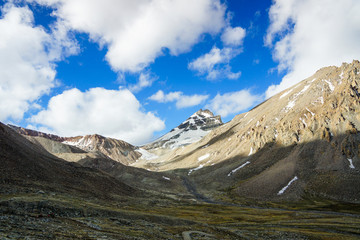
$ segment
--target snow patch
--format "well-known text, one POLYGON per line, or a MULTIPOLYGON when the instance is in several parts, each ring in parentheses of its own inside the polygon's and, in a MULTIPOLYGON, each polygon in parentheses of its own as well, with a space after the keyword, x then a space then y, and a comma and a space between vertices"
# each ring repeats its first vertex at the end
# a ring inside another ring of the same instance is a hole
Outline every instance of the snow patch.
POLYGON ((314 113, 307 108, 306 109, 307 111, 311 113, 312 116, 315 116, 315 113, 314 113))
POLYGON ((205 166, 201 164, 196 168, 192 168, 194 169, 189 170, 188 175, 189 175, 194 171, 196 171, 204 167, 205 166))
POLYGON ((343 76, 344 74, 343 70, 339 76, 341 80, 345 77, 343 76))
POLYGON ((198 161, 202 161, 210 157, 210 154, 208 153, 198 158, 198 161))
POLYGON ((353 164, 352 159, 348 159, 349 163, 349 168, 354 169, 355 169, 355 166, 353 164))
MULTIPOLYGON (((212 115, 206 112, 202 112, 199 114, 205 117, 205 118, 209 118, 214 117, 212 115)), ((200 116, 196 113, 194 114, 190 117, 195 117, 196 116, 200 118, 204 118, 200 116)))
POLYGON ((249 156, 253 154, 253 149, 252 146, 248 155, 249 156))
POLYGON ((295 106, 295 103, 299 95, 300 95, 306 92, 311 85, 310 83, 309 85, 307 85, 299 92, 293 95, 293 99, 289 102, 288 103, 286 107, 285 106, 285 110, 286 112, 291 109, 295 106))
POLYGON ((301 122, 302 120, 302 124, 303 123, 306 128, 307 126, 307 125, 304 119, 300 118, 299 119, 301 122))
POLYGON ((167 177, 163 176, 161 177, 164 179, 170 181, 171 179, 167 177))
POLYGON ((172 149, 178 148, 189 144, 194 143, 199 141, 209 133, 211 131, 206 131, 199 129, 201 128, 196 129, 198 130, 184 131, 184 129, 179 129, 177 128, 173 131, 168 133, 159 139, 158 141, 167 141, 163 146, 165 149, 168 145, 172 149), (177 138, 174 136, 178 135, 178 137, 177 138))
POLYGON ((237 171, 249 164, 250 164, 250 161, 248 161, 238 167, 232 170, 227 176, 231 176, 233 174, 237 171))
POLYGON ((329 86, 330 90, 333 92, 335 88, 333 84, 329 81, 328 80, 324 80, 329 86))
POLYGON ((306 91, 308 91, 306 90, 310 87, 310 83, 309 85, 306 85, 297 95, 296 93, 296 97, 300 95, 301 94, 302 94, 306 91))
POLYGON ((254 118, 250 119, 248 123, 246 124, 249 124, 253 119, 254 118))
POLYGON ((293 100, 289 102, 285 108, 288 110, 293 108, 295 105, 295 100, 293 100))
POLYGON ((277 195, 282 195, 287 189, 294 181, 298 180, 298 177, 296 176, 286 185, 288 186, 286 186, 279 191, 277 195))
POLYGON ((90 138, 87 138, 83 137, 78 140, 79 141, 74 142, 70 141, 65 141, 61 143, 69 145, 71 146, 75 146, 81 148, 85 148, 90 146, 92 142, 90 138))
POLYGON ((281 99, 286 96, 294 90, 292 89, 289 90, 280 96, 279 99, 281 99))
POLYGON ((151 153, 146 150, 142 148, 137 148, 139 149, 134 150, 140 153, 141 155, 141 159, 148 160, 148 161, 150 160, 154 160, 160 157, 156 155, 151 153))

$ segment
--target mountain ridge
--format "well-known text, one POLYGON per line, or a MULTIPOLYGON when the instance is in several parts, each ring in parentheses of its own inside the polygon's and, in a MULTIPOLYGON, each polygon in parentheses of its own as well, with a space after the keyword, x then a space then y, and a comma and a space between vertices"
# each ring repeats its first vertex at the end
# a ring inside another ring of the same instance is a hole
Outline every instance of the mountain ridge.
MULTIPOLYGON (((196 150, 192 157, 186 157, 188 162, 187 166, 196 167, 214 164, 240 154, 245 156, 253 154, 268 143, 277 142, 285 146, 313 139, 326 139, 330 141, 333 135, 348 132, 357 133, 360 128, 360 116, 355 112, 359 111, 359 71, 360 67, 359 60, 349 64, 344 63, 341 67, 328 67, 319 70, 312 76, 260 104, 248 112, 235 116, 234 119, 214 130, 198 142, 181 149, 175 150, 166 163, 154 162, 154 169, 162 170, 173 169, 185 165, 180 163, 182 156, 186 156, 196 150), (198 158, 210 154, 205 163, 198 158), (210 147, 215 143, 213 151, 210 147), (333 117, 337 120, 330 121, 333 117)), ((151 162, 145 167, 151 168, 151 162)))
MULTIPOLYGON (((217 197, 225 189, 234 189, 227 194, 239 197, 273 200, 292 198, 299 201, 307 191, 340 200, 341 198, 333 189, 341 188, 341 184, 351 183, 357 186, 359 182, 360 154, 360 61, 354 61, 350 63, 345 63, 338 67, 333 66, 320 69, 315 74, 265 101, 247 112, 237 115, 228 123, 219 125, 195 142, 172 148, 165 142, 157 141, 156 144, 147 148, 153 156, 143 159, 136 159, 128 165, 158 172, 175 173, 185 179, 189 178, 194 184, 200 188, 199 192, 207 196, 217 197), (333 187, 326 185, 326 182, 332 182, 333 187)), ((178 133, 202 130, 196 123, 206 124, 206 121, 200 121, 207 117, 214 120, 210 123, 221 123, 211 113, 201 110, 195 113, 172 131, 159 139, 175 141, 179 138, 178 133)), ((71 144, 86 147, 90 138, 98 139, 101 147, 103 137, 94 134, 88 138, 76 136, 71 144)), ((110 158, 105 152, 98 156, 86 155, 86 159, 93 161, 86 163, 90 166, 102 166, 98 159, 110 158)), ((356 192, 350 190, 344 194, 348 200, 355 201, 360 198, 356 192)), ((145 148, 132 148, 137 152, 148 154, 145 148)), ((102 170, 111 171, 111 163, 103 165, 102 170)), ((75 153, 70 152, 71 157, 75 153)))

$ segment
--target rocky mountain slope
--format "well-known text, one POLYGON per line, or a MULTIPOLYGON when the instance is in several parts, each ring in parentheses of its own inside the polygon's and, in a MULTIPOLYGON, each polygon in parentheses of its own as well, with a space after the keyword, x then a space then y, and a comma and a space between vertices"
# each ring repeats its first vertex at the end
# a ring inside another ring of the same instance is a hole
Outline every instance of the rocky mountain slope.
POLYGON ((232 186, 234 195, 252 197, 262 199, 274 199, 286 197, 300 198, 305 192, 340 199, 360 200, 360 175, 358 170, 360 163, 360 67, 359 60, 349 64, 344 63, 341 67, 329 67, 321 69, 312 76, 292 87, 274 96, 250 111, 237 116, 230 122, 214 130, 200 141, 181 149, 176 149, 169 155, 165 161, 147 161, 143 167, 159 171, 182 168, 186 168, 185 173, 200 185, 202 189, 211 191, 215 188, 222 189, 232 186))
MULTIPOLYGON (((62 150, 63 158, 73 159, 87 166, 95 167, 110 173, 114 176, 124 176, 125 171, 122 165, 115 167, 113 160, 134 166, 154 171, 169 171, 160 176, 150 177, 157 187, 161 186, 160 180, 176 179, 174 186, 181 186, 181 177, 185 181, 183 185, 189 189, 198 188, 198 193, 213 198, 235 196, 239 198, 248 198, 262 200, 302 199, 309 196, 356 202, 360 201, 360 176, 358 168, 360 167, 360 64, 358 60, 349 64, 345 63, 339 67, 329 67, 321 69, 312 76, 292 87, 272 97, 248 112, 238 115, 230 123, 222 124, 220 117, 214 117, 212 112, 200 110, 176 128, 156 141, 137 149, 130 145, 96 135, 66 139, 65 143, 69 144, 76 149, 62 150), (114 158, 130 156, 130 159, 120 160, 114 158), (140 153, 147 157, 138 159, 140 153)), ((53 145, 48 151, 56 155, 53 145)), ((138 173, 146 179, 148 172, 138 173)), ((182 187, 178 187, 180 192, 182 187)))
POLYGON ((158 148, 167 149, 173 149, 185 146, 200 140, 212 130, 222 125, 223 124, 220 116, 215 116, 212 112, 208 110, 204 110, 200 109, 177 127, 173 129, 168 133, 153 142, 143 146, 144 149, 149 150, 153 150, 158 148))
POLYGON ((31 142, 23 136, 6 126, 0 123, 0 157, 1 161, 0 168, 0 183, 2 193, 10 191, 16 192, 19 191, 55 191, 65 193, 91 195, 101 197, 108 197, 114 194, 128 196, 135 195, 139 192, 137 190, 109 176, 109 175, 94 169, 86 168, 81 167, 79 164, 67 162, 54 156, 41 147, 31 142))
POLYGON ((136 147, 124 141, 111 138, 107 138, 100 135, 94 134, 96 135, 90 135, 74 137, 65 138, 65 139, 62 143, 79 148, 87 152, 96 154, 103 155, 115 161, 119 162, 123 164, 128 165, 135 162, 142 154, 136 151, 135 152, 136 147))
POLYGON ((40 137, 56 141, 61 142, 66 140, 64 139, 66 138, 62 137, 52 134, 50 134, 42 132, 29 129, 12 125, 9 124, 8 127, 12 128, 12 129, 21 134, 25 136, 40 137))
MULTIPOLYGON (((148 191, 154 191, 168 194, 181 196, 185 198, 189 198, 187 191, 183 185, 180 177, 170 172, 166 173, 151 172, 144 169, 127 166, 132 161, 125 161, 135 155, 139 156, 141 155, 135 147, 123 141, 104 137, 97 135, 90 135, 82 137, 66 138, 57 137, 51 140, 48 134, 26 129, 23 129, 21 135, 52 158, 57 157, 69 162, 75 162, 83 166, 100 170, 107 173, 120 181, 138 189, 142 189, 148 191), (127 148, 129 151, 128 156, 125 155, 127 148), (31 132, 32 136, 26 135, 31 132), (60 139, 65 142, 56 141, 60 139)), ((12 126, 10 127, 18 132, 19 128, 12 126)))
POLYGON ((43 147, 48 151, 53 154, 68 161, 75 162, 88 157, 93 158, 101 157, 104 158, 109 158, 117 162, 127 165, 129 165, 133 163, 142 155, 140 151, 134 151, 138 148, 124 141, 111 138, 107 138, 97 134, 91 135, 72 137, 62 137, 20 127, 9 125, 12 129, 25 136, 31 141, 43 147))
POLYGON ((156 162, 160 161, 162 162, 169 158, 169 154, 170 154, 176 149, 181 149, 188 145, 199 141, 213 130, 224 124, 223 123, 220 116, 215 116, 212 112, 208 110, 203 110, 201 109, 195 113, 175 128, 168 133, 156 140, 137 149, 142 155, 132 166, 139 167, 143 167, 148 162, 156 162))

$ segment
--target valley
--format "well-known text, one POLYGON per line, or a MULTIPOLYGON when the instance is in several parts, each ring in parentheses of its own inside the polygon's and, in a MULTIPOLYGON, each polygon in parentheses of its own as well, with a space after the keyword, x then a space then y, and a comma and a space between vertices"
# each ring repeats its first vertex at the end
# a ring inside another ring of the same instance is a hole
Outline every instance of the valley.
POLYGON ((329 239, 360 239, 360 229, 360 61, 354 61, 338 67, 329 67, 321 69, 312 76, 292 87, 268 99, 248 112, 237 115, 231 122, 223 123, 220 116, 214 116, 209 110, 199 110, 167 134, 151 143, 141 146, 134 146, 123 141, 98 135, 63 137, 0 123, 0 187, 0 239, 7 239, 67 239, 329 239))

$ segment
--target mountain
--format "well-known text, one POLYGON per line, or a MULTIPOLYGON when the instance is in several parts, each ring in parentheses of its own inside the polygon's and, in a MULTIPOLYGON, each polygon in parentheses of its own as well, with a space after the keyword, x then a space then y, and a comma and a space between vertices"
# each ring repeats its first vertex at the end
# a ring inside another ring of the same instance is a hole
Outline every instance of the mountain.
POLYGON ((210 120, 213 116, 198 112, 152 146, 138 148, 119 141, 96 135, 68 138, 21 129, 24 135, 0 123, 0 230, 0 239, 18 239, 28 236, 38 239, 182 239, 197 238, 216 239, 321 239, 328 236, 338 239, 349 239, 359 236, 360 170, 360 63, 355 61, 338 67, 329 67, 321 69, 312 76, 262 103, 246 113, 238 115, 231 121, 219 126, 220 119, 210 120), (141 152, 149 159, 123 160, 127 163, 144 169, 127 166, 113 159, 114 156, 125 157, 124 148, 136 153, 141 152), (197 142, 179 141, 210 129, 203 123, 216 126, 197 142), (166 154, 154 156, 162 152, 166 154))
POLYGON ((50 134, 42 132, 29 129, 12 125, 8 124, 7 126, 11 128, 17 132, 23 135, 28 136, 37 137, 41 137, 52 140, 56 141, 61 142, 65 140, 65 138, 52 134, 50 134))
MULTIPOLYGON (((66 143, 77 149, 67 149, 66 155, 87 166, 99 168, 116 176, 119 171, 121 176, 127 171, 120 164, 118 169, 112 170, 114 165, 111 160, 154 171, 165 171, 173 177, 178 176, 177 185, 181 185, 180 177, 184 179, 184 186, 194 185, 189 189, 197 188, 199 193, 212 198, 225 197, 246 198, 262 200, 276 200, 292 199, 297 200, 312 196, 343 201, 357 202, 360 198, 360 175, 358 169, 360 165, 360 74, 360 61, 354 61, 350 64, 346 63, 339 67, 330 67, 322 68, 313 75, 294 86, 268 99, 248 112, 239 115, 226 124, 222 124, 220 117, 215 117, 209 110, 200 110, 170 132, 157 140, 140 148, 128 145, 118 140, 114 140, 95 135, 65 139, 66 143), (114 156, 125 157, 125 160, 116 160, 114 156), (142 157, 137 158, 141 152, 142 157)), ((155 177, 157 183, 161 179, 160 175, 155 177)), ((54 153, 53 148, 49 152, 54 153)), ((147 177, 146 172, 142 176, 147 177)))
POLYGON ((145 166, 149 162, 166 161, 166 159, 170 158, 169 154, 170 154, 176 149, 181 149, 188 145, 199 141, 213 130, 217 128, 223 124, 220 116, 216 116, 209 110, 203 110, 201 109, 192 115, 178 126, 166 134, 154 141, 138 148, 137 151, 141 153, 142 157, 132 164, 132 166, 145 168, 149 169, 145 166))
POLYGON ((115 161, 119 162, 123 164, 128 165, 135 162, 142 154, 136 151, 135 152, 136 147, 124 141, 111 138, 107 138, 100 135, 94 134, 96 135, 90 135, 74 137, 69 137, 64 139, 62 143, 79 148, 87 152, 92 153, 96 153, 107 157, 115 161))
POLYGON ((349 64, 345 63, 340 67, 327 67, 319 70, 312 76, 292 87, 272 97, 248 112, 238 115, 231 121, 215 129, 198 142, 181 149, 175 149, 165 161, 147 161, 144 167, 158 171, 183 168, 188 168, 182 171, 195 181, 205 193, 213 194, 215 190, 232 189, 231 194, 238 196, 262 199, 281 199, 285 197, 298 199, 307 194, 342 200, 360 201, 360 195, 360 132, 360 64, 358 60, 349 64))
POLYGON ((109 158, 120 163, 127 165, 136 165, 139 158, 146 161, 156 159, 161 155, 171 150, 191 144, 200 140, 212 130, 223 124, 220 116, 214 116, 212 112, 208 110, 199 110, 177 127, 173 129, 168 133, 153 142, 141 147, 136 147, 124 141, 105 137, 97 134, 73 137, 62 137, 20 127, 8 125, 22 135, 29 136, 28 139, 40 145, 53 154, 68 161, 72 161, 76 162, 87 157, 94 158, 100 157, 105 158, 109 158), (69 146, 69 150, 66 146, 58 143, 63 143, 69 146))
POLYGON ((159 148, 168 149, 173 149, 185 146, 200 140, 212 130, 222 125, 221 116, 215 116, 212 112, 208 110, 204 110, 200 109, 177 127, 173 129, 168 133, 153 142, 142 147, 147 150, 151 150, 159 148))
POLYGON ((166 173, 150 172, 144 169, 127 166, 131 162, 126 159, 130 159, 136 154, 137 157, 141 155, 137 150, 134 151, 135 147, 123 141, 104 137, 99 135, 89 135, 82 137, 65 138, 61 137, 56 137, 51 140, 49 136, 56 136, 27 129, 11 126, 11 128, 18 132, 20 129, 23 137, 52 158, 55 156, 69 162, 75 162, 82 166, 97 169, 107 173, 120 181, 138 189, 151 190, 168 194, 178 194, 182 192, 182 196, 187 195, 186 190, 182 185, 182 181, 180 177, 170 172, 166 173), (31 136, 23 134, 32 133, 31 136), (129 151, 126 156, 126 148, 129 151), (59 138, 63 142, 58 141, 59 138))
POLYGON ((12 129, 1 123, 0 124, 0 158, 1 162, 0 167, 0 183, 2 193, 9 192, 14 192, 53 191, 78 195, 104 197, 108 197, 113 194, 123 196, 136 196, 139 191, 115 179, 109 175, 94 169, 81 167, 79 164, 67 162, 54 156, 41 147, 33 143, 12 129))
POLYGON ((87 157, 94 158, 98 157, 109 158, 117 162, 127 165, 134 163, 141 155, 140 151, 134 151, 138 148, 124 141, 111 138, 107 138, 97 134, 91 135, 72 137, 62 137, 24 128, 11 125, 7 125, 12 128, 12 129, 25 136, 31 141, 43 147, 48 151, 53 154, 68 161, 76 162, 87 157))

